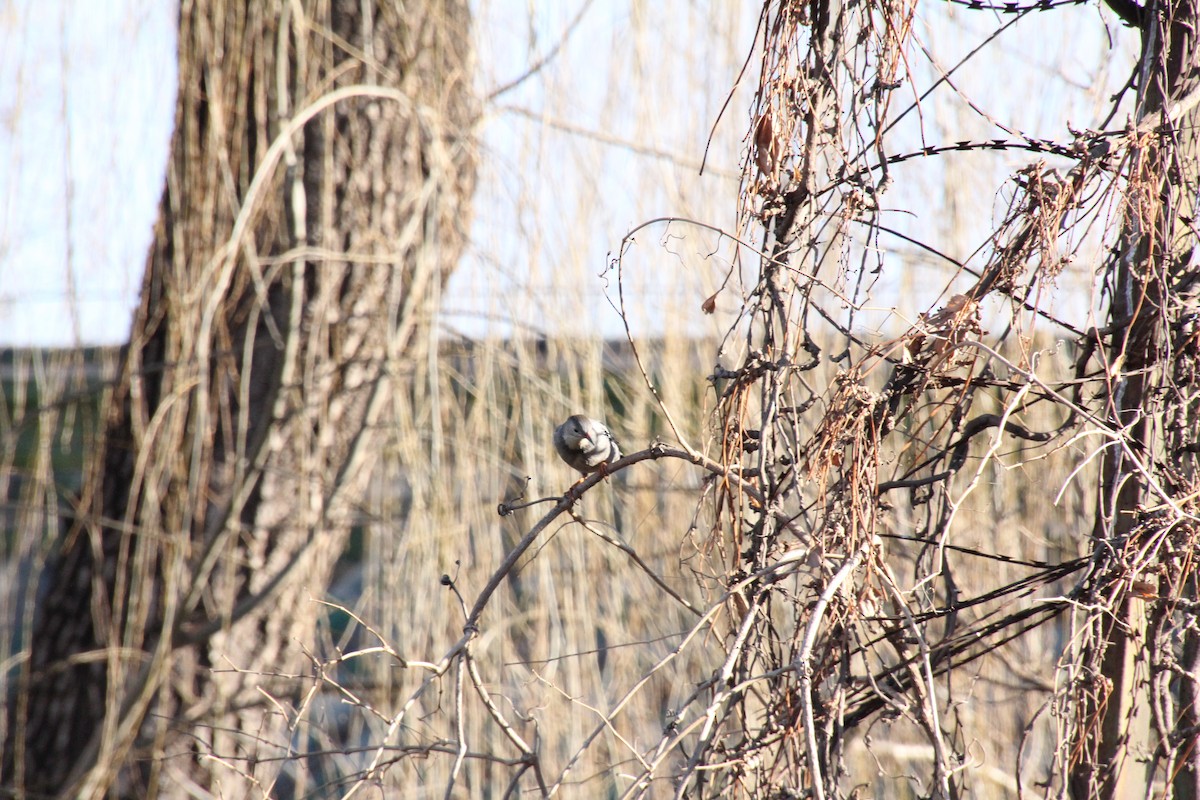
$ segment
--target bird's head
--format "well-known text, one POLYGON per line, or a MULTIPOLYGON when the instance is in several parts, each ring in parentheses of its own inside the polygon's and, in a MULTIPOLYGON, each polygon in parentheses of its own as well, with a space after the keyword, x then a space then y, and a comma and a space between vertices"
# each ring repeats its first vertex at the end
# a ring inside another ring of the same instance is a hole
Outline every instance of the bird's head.
POLYGON ((588 431, 587 420, 579 414, 568 419, 565 426, 564 437, 568 444, 574 449, 579 449, 580 443, 584 441, 594 445, 594 441, 588 431))

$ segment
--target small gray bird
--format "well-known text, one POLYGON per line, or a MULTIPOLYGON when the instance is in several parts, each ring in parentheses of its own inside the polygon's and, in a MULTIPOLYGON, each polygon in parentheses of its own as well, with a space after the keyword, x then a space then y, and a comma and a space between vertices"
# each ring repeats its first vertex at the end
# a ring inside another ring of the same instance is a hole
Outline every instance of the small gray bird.
POLYGON ((599 421, 578 414, 570 417, 554 431, 554 445, 562 460, 585 476, 598 470, 604 470, 607 464, 621 458, 619 447, 608 428, 599 421))

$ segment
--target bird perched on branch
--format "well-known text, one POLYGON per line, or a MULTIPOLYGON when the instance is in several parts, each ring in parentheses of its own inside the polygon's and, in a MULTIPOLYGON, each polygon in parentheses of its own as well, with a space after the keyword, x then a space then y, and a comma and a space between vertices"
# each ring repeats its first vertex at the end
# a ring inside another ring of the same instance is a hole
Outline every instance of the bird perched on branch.
POLYGON ((608 428, 602 422, 580 415, 573 415, 555 429, 553 440, 555 447, 562 460, 585 476, 599 470, 604 471, 608 464, 615 461, 621 457, 619 447, 608 428))

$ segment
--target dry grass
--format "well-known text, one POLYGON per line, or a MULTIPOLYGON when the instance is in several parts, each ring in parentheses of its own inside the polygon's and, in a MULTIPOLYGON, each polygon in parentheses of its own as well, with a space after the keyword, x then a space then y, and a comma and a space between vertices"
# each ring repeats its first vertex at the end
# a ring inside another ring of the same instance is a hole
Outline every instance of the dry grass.
MULTIPOLYGON (((598 265, 580 239, 599 229, 589 196, 558 204, 564 229, 540 220, 513 242, 477 243, 475 267, 495 261, 514 290, 494 300, 515 335, 454 338, 426 318, 407 318, 402 357, 390 360, 390 406, 369 431, 383 451, 332 590, 317 582, 273 612, 320 625, 304 642, 311 669, 217 663, 213 677, 247 682, 255 696, 238 712, 264 721, 260 733, 220 732, 210 717, 182 731, 221 743, 189 753, 251 782, 263 796, 799 796, 922 796, 964 790, 979 798, 1064 794, 1082 713, 1080 672, 1098 662, 1089 628, 1119 601, 1142 602, 1130 583, 1156 567, 1158 547, 1194 541, 1161 502, 1141 518, 1145 552, 1121 551, 1126 570, 1085 585, 1102 462, 1125 439, 1105 415, 1119 372, 1083 334, 1105 302, 1099 290, 1069 325, 1046 309, 1057 284, 1101 285, 1106 273, 1063 256, 1103 253, 1132 204, 1122 192, 1151 185, 1135 156, 1148 146, 1135 135, 1116 143, 1136 170, 1082 157, 1099 139, 1084 137, 1060 174, 1031 156, 1002 191, 981 180, 999 208, 971 265, 933 257, 938 248, 892 252, 884 235, 889 182, 879 164, 897 85, 920 77, 909 65, 915 6, 874 2, 822 23, 791 4, 765 7, 760 82, 741 151, 739 126, 720 130, 716 150, 744 153, 738 218, 731 230, 678 218, 635 226, 598 265), (610 476, 576 480, 549 445, 554 425, 575 411, 606 419, 628 456, 610 476), (605 343, 592 322, 607 313, 628 335, 605 343), (911 266, 939 276, 924 286, 911 266)), ((27 633, 35 584, 18 578, 43 566, 57 502, 52 453, 71 425, 61 399, 80 383, 78 361, 47 365, 33 354, 18 359, 16 392, 38 387, 37 401, 11 400, 3 424, 12 527, 9 608, 27 633)), ((703 221, 722 216, 713 184, 678 177, 696 164, 601 126, 583 132, 550 114, 548 130, 571 133, 585 159, 595 147, 651 157, 664 171, 639 173, 633 187, 703 221)), ((604 111, 642 131, 666 100, 651 93, 628 105, 614 88, 604 111)), ((614 48, 614 64, 644 63, 655 26, 642 19, 632 55, 614 48)), ((509 168, 533 175, 562 151, 534 146, 509 168)), ((511 200, 519 220, 535 211, 523 187, 511 200)), ((28 653, 14 636, 3 654, 10 669, 28 653)), ((1158 497, 1191 506, 1185 489, 1158 497)), ((1190 581, 1190 561, 1169 576, 1190 581)), ((449 291, 444 311, 466 295, 449 291)))
MULTIPOLYGON (((337 759, 338 777, 351 785, 373 763, 378 770, 368 782, 439 796, 452 784, 467 796, 499 796, 501 786, 536 768, 548 789, 560 780, 566 796, 620 795, 635 786, 632 778, 660 759, 659 776, 649 786, 650 797, 675 792, 671 777, 687 764, 680 750, 655 746, 676 736, 691 748, 705 721, 696 700, 711 696, 745 605, 738 593, 728 595, 740 548, 747 546, 720 536, 710 503, 714 488, 705 471, 679 457, 645 460, 593 485, 576 504, 574 517, 560 513, 508 570, 472 627, 473 642, 461 640, 468 610, 515 545, 548 512, 538 505, 501 517, 496 505, 548 498, 554 502, 574 477, 551 453, 552 423, 587 401, 569 404, 571 377, 595 373, 622 398, 621 413, 607 413, 627 452, 644 450, 663 434, 662 409, 628 367, 628 347, 608 350, 582 343, 486 342, 417 361, 438 367, 409 374, 402 395, 429 414, 397 426, 386 470, 378 475, 365 527, 362 595, 352 610, 363 623, 341 632, 316 655, 342 659, 298 710, 307 730, 322 731, 322 747, 339 750, 372 745, 337 759), (467 654, 496 712, 490 714, 459 657, 467 654), (501 716, 532 752, 525 754, 501 732, 501 716), (349 707, 335 703, 339 686, 354 696, 349 707), (609 373, 603 363, 627 365, 609 373)), ((1030 562, 1063 563, 1086 534, 1090 483, 1082 449, 1009 446, 985 460, 989 442, 975 442, 966 469, 949 488, 962 499, 945 558, 963 595, 953 625, 971 630, 1064 591, 1063 578, 972 603, 1045 571, 1030 562), (1068 486, 1059 504, 1027 502, 1040 486, 1068 486)), ((1016 746, 1051 694, 1065 629, 1052 624, 1003 648, 995 648, 953 675, 955 694, 946 729, 969 742, 975 763, 1008 775, 1016 746)), ((927 757, 919 731, 901 720, 873 723, 850 742, 846 760, 851 775, 874 775, 881 787, 927 757)), ((894 512, 882 517, 885 559, 903 586, 927 582, 935 547, 914 538, 920 491, 896 493, 894 512)), ((696 363, 715 342, 694 339, 682 358, 649 360, 694 402, 668 403, 672 417, 690 441, 706 441, 713 395, 696 363)), ((791 599, 768 610, 781 643, 806 617, 787 609, 805 607, 820 573, 808 557, 784 575, 776 588, 791 599)), ((879 650, 886 624, 864 621, 846 631, 861 648, 851 671, 860 676, 896 659, 879 650)), ((918 592, 932 607, 946 605, 946 585, 933 584, 918 592)), ((1030 412, 1021 418, 1031 428, 1054 427, 1053 410, 1030 412)), ((814 383, 836 385, 835 372, 826 367, 810 375, 814 383)), ((748 731, 761 723, 771 702, 761 697, 748 731)), ((990 795, 985 783, 976 785, 981 796, 1004 796, 1011 779, 990 795)), ((1027 748, 1048 748, 1045 730, 1029 741, 1027 748)), ((641 352, 666 351, 663 342, 642 342, 641 352)), ((518 780, 527 791, 538 785, 531 771, 518 780)), ((1031 778, 1045 778, 1035 758, 1031 778)), ((319 775, 335 768, 322 758, 319 775)), ((805 537, 787 545, 807 548, 805 537)))

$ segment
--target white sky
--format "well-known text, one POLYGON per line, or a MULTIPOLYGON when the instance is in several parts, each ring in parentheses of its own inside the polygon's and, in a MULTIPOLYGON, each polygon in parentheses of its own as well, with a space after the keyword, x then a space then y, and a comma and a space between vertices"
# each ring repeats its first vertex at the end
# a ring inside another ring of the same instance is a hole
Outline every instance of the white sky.
MULTIPOLYGON (((621 322, 604 298, 606 283, 599 276, 627 230, 652 217, 676 214, 731 228, 734 222, 738 168, 757 58, 721 121, 704 178, 695 174, 709 133, 750 45, 758 4, 707 2, 563 2, 537 6, 525 0, 477 0, 475 29, 481 92, 503 84, 555 45, 581 8, 585 11, 558 56, 522 86, 498 99, 481 128, 481 170, 471 247, 449 287, 440 321, 451 331, 507 333, 515 328, 617 335, 621 322)), ((126 340, 161 187, 173 111, 175 3, 158 0, 0 0, 0 271, 0 345, 114 343, 126 340)), ((1094 4, 1029 15, 955 78, 959 90, 999 119, 1035 135, 1067 140, 1064 119, 1079 127, 1097 123, 1105 98, 1123 82, 1134 32, 1112 25, 1094 4), (1109 36, 1125 49, 1116 55, 1108 47, 1109 36)), ((993 225, 1002 177, 1030 156, 1016 152, 1009 157, 962 155, 964 165, 992 157, 994 177, 958 187, 953 159, 917 163, 913 181, 884 197, 890 222, 965 257, 993 225)), ((695 310, 724 274, 728 251, 711 255, 711 241, 681 226, 643 231, 630 260, 630 283, 644 303, 633 321, 643 334, 669 324, 714 325, 695 310)), ((920 7, 918 33, 946 69, 1009 17, 927 1, 920 7)), ((907 137, 918 146, 918 121, 928 143, 1003 136, 945 87, 925 102, 907 137)), ((927 87, 934 71, 921 51, 913 51, 909 63, 927 87)), ((917 283, 935 297, 943 285, 936 279, 917 283)), ((896 97, 907 103, 913 91, 907 88, 896 97)))
POLYGON ((165 168, 176 83, 174 57, 175 11, 172 4, 123 0, 111 3, 85 0, 0 0, 0 161, 0 344, 64 345, 124 341, 128 333, 165 168))

